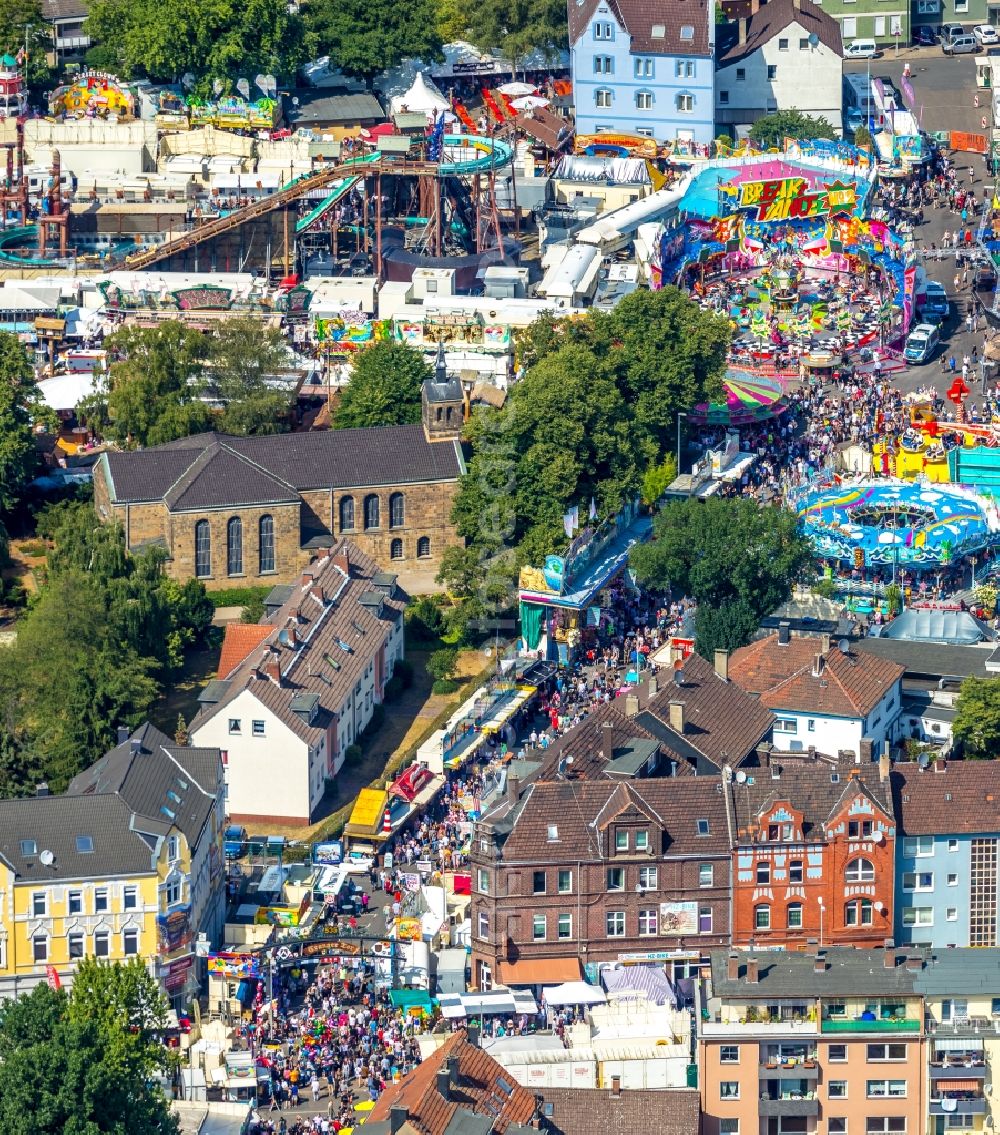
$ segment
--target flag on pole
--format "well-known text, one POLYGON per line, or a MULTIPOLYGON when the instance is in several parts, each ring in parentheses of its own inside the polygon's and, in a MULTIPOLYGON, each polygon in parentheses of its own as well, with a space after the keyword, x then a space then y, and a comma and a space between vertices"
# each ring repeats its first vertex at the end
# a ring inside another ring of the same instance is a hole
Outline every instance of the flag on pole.
POLYGON ((579 523, 579 505, 573 505, 569 511, 572 519, 572 527, 574 531, 578 530, 580 526, 579 523))
POLYGON ((564 531, 567 538, 571 539, 573 534, 573 519, 572 510, 567 510, 563 516, 564 531))
POLYGON ((597 507, 595 498, 592 495, 589 508, 589 519, 596 520, 598 515, 597 507))

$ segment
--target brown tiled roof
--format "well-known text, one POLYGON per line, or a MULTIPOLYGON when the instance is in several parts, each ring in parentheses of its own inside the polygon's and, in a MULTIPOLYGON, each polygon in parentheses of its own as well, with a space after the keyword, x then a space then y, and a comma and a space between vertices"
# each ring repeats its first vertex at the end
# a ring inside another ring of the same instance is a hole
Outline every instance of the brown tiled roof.
POLYGON ((723 794, 718 790, 719 778, 690 776, 680 778, 642 779, 620 786, 607 781, 556 781, 534 784, 527 790, 513 820, 512 829, 504 844, 504 863, 570 859, 595 860, 608 854, 599 826, 628 805, 623 793, 646 815, 651 813, 661 820, 666 833, 661 854, 679 855, 729 852, 727 819, 723 794), (709 835, 698 835, 698 819, 709 820, 709 835), (555 823, 557 830, 557 841, 548 840, 548 828, 555 823))
POLYGON ((574 1088, 541 1088, 543 1101, 542 1112, 547 1130, 556 1135, 580 1135, 585 1132, 654 1132, 658 1135, 697 1135, 700 1129, 699 1095, 696 1089, 669 1089, 663 1090, 627 1089, 617 1093, 607 1089, 584 1089, 574 1088))
MULTIPOLYGON (((603 778, 608 764, 605 748, 609 749, 613 758, 615 749, 621 750, 632 738, 655 741, 653 735, 634 718, 627 715, 624 699, 620 698, 599 705, 576 726, 560 736, 544 753, 544 764, 536 779, 553 779, 559 764, 565 756, 573 756, 572 775, 575 780, 603 778), (611 727, 605 730, 605 724, 611 727)), ((689 772, 690 767, 685 760, 676 764, 679 772, 689 772)))
POLYGON ((892 792, 896 818, 903 835, 918 835, 992 833, 1000 831, 1000 760, 948 761, 942 771, 936 771, 938 764, 924 772, 914 763, 897 764, 891 775, 892 792))
POLYGON ((498 979, 502 985, 523 985, 528 984, 553 985, 582 979, 582 970, 579 958, 573 957, 559 957, 557 958, 530 958, 509 962, 503 961, 499 962, 498 979))
POLYGON ((734 828, 738 841, 745 842, 751 824, 757 824, 760 816, 779 801, 786 801, 803 815, 802 835, 805 841, 825 841, 825 824, 841 809, 844 799, 861 791, 892 821, 889 784, 880 780, 879 764, 869 762, 858 764, 851 753, 834 757, 801 753, 772 752, 769 766, 747 770, 746 781, 732 781, 729 786, 734 828))
POLYGON ((443 1135, 460 1112, 471 1113, 493 1120, 489 1132, 501 1135, 510 1127, 526 1126, 536 1114, 536 1096, 516 1082, 510 1074, 481 1048, 468 1042, 466 1031, 460 1030, 453 1034, 412 1072, 382 1094, 369 1114, 367 1122, 372 1124, 388 1120, 391 1107, 402 1105, 408 1110, 407 1123, 421 1135, 443 1135), (437 1072, 447 1069, 450 1057, 457 1059, 457 1075, 449 1090, 449 1100, 443 1097, 437 1087, 437 1072))
MULTIPOLYGON (((603 0, 612 15, 631 37, 630 51, 635 54, 711 56, 709 38, 709 22, 714 19, 714 9, 709 9, 705 0, 603 0), (681 28, 692 28, 691 38, 681 38, 681 28), (654 36, 652 29, 662 27, 664 34, 654 36)), ((593 18, 602 0, 568 0, 569 39, 571 48, 582 35, 593 18)))
POLYGON ((375 577, 382 575, 378 564, 349 541, 342 540, 304 572, 281 608, 262 624, 268 631, 259 648, 252 650, 228 677, 222 697, 202 710, 192 723, 192 734, 246 689, 290 728, 311 745, 325 735, 328 725, 404 611, 407 599, 392 579, 392 587, 376 587, 375 577), (265 668, 277 665, 281 673, 280 685, 267 675, 265 668), (309 702, 315 702, 315 712, 309 713, 309 702), (342 565, 349 564, 346 576, 342 565), (322 599, 315 593, 322 588, 322 599))
POLYGON ((266 624, 250 624, 235 623, 226 624, 217 673, 218 679, 226 679, 273 631, 273 627, 266 624))
POLYGON ((748 19, 745 43, 739 44, 739 22, 717 28, 716 58, 718 67, 726 67, 748 57, 786 29, 793 22, 798 23, 808 35, 816 34, 820 41, 839 57, 842 53, 842 40, 839 22, 809 0, 770 0, 748 19))
POLYGON ((760 694, 761 704, 775 711, 789 710, 846 717, 866 717, 902 677, 905 668, 892 661, 852 649, 844 654, 837 646, 824 653, 821 673, 814 674, 814 659, 822 650, 819 639, 811 638, 792 638, 787 645, 781 645, 775 633, 736 651, 730 662, 730 676, 746 690, 760 694))

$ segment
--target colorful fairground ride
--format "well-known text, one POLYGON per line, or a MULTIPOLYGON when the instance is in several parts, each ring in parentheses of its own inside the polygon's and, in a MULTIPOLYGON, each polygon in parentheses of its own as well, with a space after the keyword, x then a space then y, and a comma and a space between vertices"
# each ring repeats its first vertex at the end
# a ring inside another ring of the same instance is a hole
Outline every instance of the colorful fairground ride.
POLYGON ((110 122, 131 121, 135 116, 135 96, 130 87, 115 76, 105 72, 87 70, 80 73, 70 81, 57 87, 49 99, 49 109, 52 116, 61 119, 104 119, 110 122))
POLYGON ((27 115, 27 90, 22 66, 23 54, 17 57, 6 54, 0 57, 0 118, 19 118, 27 115))

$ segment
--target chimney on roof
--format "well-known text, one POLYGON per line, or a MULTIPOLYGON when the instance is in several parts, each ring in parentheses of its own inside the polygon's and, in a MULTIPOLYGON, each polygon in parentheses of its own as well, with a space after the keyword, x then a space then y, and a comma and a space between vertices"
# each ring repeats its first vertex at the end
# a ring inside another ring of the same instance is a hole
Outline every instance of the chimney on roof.
POLYGON ((912 973, 919 972, 923 967, 922 958, 918 955, 908 955, 905 959, 905 967, 907 971, 912 973))
POLYGON ((648 694, 651 701, 656 695, 658 691, 658 684, 656 674, 652 673, 648 681, 648 694))
POLYGON ((393 1104, 389 1110, 389 1128, 391 1135, 396 1135, 408 1120, 408 1107, 402 1104, 393 1104))
POLYGON ((445 1101, 450 1101, 451 1076, 447 1067, 438 1070, 436 1077, 436 1084, 438 1092, 445 1101))
POLYGON ((621 1095, 621 1080, 620 1076, 611 1076, 611 1093, 615 1098, 619 1098, 621 1095))
POLYGON ((46 797, 51 795, 48 783, 44 781, 37 783, 35 791, 36 797, 46 797))
POLYGON ((778 644, 783 646, 788 645, 790 638, 790 622, 787 620, 780 620, 778 627, 778 644))
POLYGON ((822 973, 826 972, 827 966, 826 955, 824 951, 818 951, 814 958, 813 967, 814 973, 822 973))
POLYGON ((793 6, 796 11, 801 10, 801 0, 793 0, 793 6))
POLYGON ((672 730, 679 735, 683 735, 685 731, 685 703, 678 701, 671 701, 669 704, 669 725, 672 730))
POLYGON ((282 680, 280 666, 278 662, 268 662, 264 667, 264 675, 278 686, 281 687, 283 683, 282 680))
POLYGON ((613 758, 614 740, 615 725, 612 721, 603 721, 600 736, 600 754, 603 760, 610 762, 613 758))
POLYGON ((739 955, 736 953, 729 953, 727 961, 727 980, 732 981, 737 981, 739 976, 739 955))
POLYGON ((627 717, 636 717, 639 711, 639 700, 637 694, 628 694, 625 699, 625 712, 627 717))
POLYGON ((117 726, 117 744, 121 745, 127 742, 130 734, 128 728, 124 726, 117 726))
POLYGON ((885 969, 894 969, 896 965, 895 947, 893 938, 886 938, 884 942, 883 964, 885 969))
POLYGON ((480 1035, 479 1028, 469 1025, 466 1031, 468 1044, 474 1047, 479 1047, 480 1035))
POLYGON ((767 766, 770 762, 770 757, 773 747, 769 742, 761 742, 756 749, 759 763, 763 766, 767 766))
POLYGON ((862 738, 860 742, 857 763, 871 763, 874 758, 874 744, 872 740, 868 738, 862 738))
POLYGON ((879 778, 882 783, 888 781, 891 769, 891 759, 888 751, 883 751, 879 758, 879 778))
POLYGON ((519 792, 519 777, 514 773, 508 769, 506 784, 507 799, 512 805, 517 803, 519 792))
POLYGON ((825 633, 820 636, 821 652, 825 655, 829 654, 831 647, 831 638, 829 634, 825 633))
POLYGON ((346 575, 350 575, 350 559, 347 543, 342 543, 335 554, 331 557, 334 564, 342 570, 346 575))
POLYGON ((758 984, 758 959, 752 955, 747 958, 746 969, 746 982, 749 984, 758 984))
POLYGON ((947 760, 943 758, 939 758, 933 762, 934 773, 945 773, 947 768, 947 760))
POLYGON ((821 653, 817 653, 813 659, 812 675, 819 678, 822 674, 824 669, 824 657, 821 653))
POLYGON ((747 30, 748 20, 745 18, 740 18, 738 22, 739 36, 738 44, 741 46, 745 45, 747 41, 747 30))
POLYGON ((314 583, 309 592, 320 604, 323 604, 325 600, 325 595, 323 586, 318 583, 314 583))
POLYGON ((718 677, 724 681, 728 682, 729 678, 728 673, 730 652, 725 649, 717 649, 714 653, 714 668, 718 677))

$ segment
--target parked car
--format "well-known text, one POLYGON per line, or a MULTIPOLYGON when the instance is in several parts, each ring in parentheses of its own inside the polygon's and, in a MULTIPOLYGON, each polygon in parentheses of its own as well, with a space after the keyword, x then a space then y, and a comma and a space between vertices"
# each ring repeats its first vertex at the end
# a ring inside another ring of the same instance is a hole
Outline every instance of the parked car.
POLYGON ((928 323, 922 323, 912 329, 905 345, 904 356, 907 361, 918 364, 926 363, 932 356, 940 341, 939 331, 936 325, 928 323))
POLYGON ((936 281, 928 281, 926 285, 922 300, 919 304, 919 317, 921 322, 934 323, 939 323, 947 319, 950 311, 950 304, 944 286, 936 281))
POLYGON ((881 53, 874 40, 859 40, 853 41, 844 47, 844 58, 851 59, 870 59, 880 57, 881 53))
POLYGON ((914 29, 913 40, 916 45, 923 46, 931 46, 936 45, 939 41, 938 33, 930 26, 921 26, 914 29))
POLYGON ((971 53, 977 53, 980 49, 980 43, 971 35, 961 35, 953 38, 942 45, 942 50, 945 55, 955 55, 971 53))
POLYGON ((900 100, 898 91, 891 77, 887 75, 880 75, 878 76, 872 76, 873 80, 877 78, 881 83, 884 91, 887 96, 892 96, 898 105, 900 100))
POLYGON ((940 38, 942 43, 950 42, 953 38, 967 34, 963 26, 957 23, 950 23, 941 25, 940 34, 940 38))
POLYGON ((991 24, 976 25, 972 30, 973 37, 982 45, 994 45, 1000 43, 1000 36, 995 28, 991 24))

